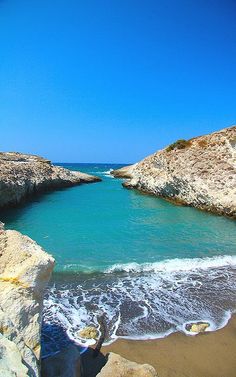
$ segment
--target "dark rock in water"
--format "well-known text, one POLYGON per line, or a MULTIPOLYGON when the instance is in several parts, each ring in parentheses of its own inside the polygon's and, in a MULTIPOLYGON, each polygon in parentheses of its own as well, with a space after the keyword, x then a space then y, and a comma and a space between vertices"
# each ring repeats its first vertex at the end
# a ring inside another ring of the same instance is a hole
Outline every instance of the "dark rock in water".
POLYGON ((71 171, 62 167, 52 165, 50 161, 38 156, 16 153, 10 152, 8 153, 0 153, 0 207, 4 207, 17 204, 28 197, 38 192, 77 185, 83 183, 97 182, 102 180, 100 178, 76 171, 71 171))

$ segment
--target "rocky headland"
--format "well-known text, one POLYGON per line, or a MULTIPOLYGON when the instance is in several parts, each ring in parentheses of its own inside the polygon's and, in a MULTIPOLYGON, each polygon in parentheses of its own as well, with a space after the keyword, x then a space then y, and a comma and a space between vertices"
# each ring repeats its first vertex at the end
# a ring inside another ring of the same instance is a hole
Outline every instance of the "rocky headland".
POLYGON ((124 187, 135 189, 171 200, 175 203, 187 205, 211 212, 236 218, 236 125, 211 134, 193 138, 189 140, 179 140, 165 148, 147 157, 141 161, 133 165, 111 172, 116 177, 129 179, 123 183, 124 187))
POLYGON ((11 205, 15 205, 26 199, 36 193, 39 192, 77 185, 84 183, 89 183, 101 181, 100 178, 76 171, 71 171, 59 166, 55 166, 48 160, 38 156, 11 152, 6 153, 2 152, 0 154, 0 207, 6 207, 11 205))
POLYGON ((4 224, 0 222, 0 376, 5 377, 50 377, 92 377, 96 376, 130 377, 134 376, 147 377, 153 377, 157 376, 155 369, 147 364, 142 365, 125 359, 118 355, 112 353, 105 356, 90 348, 81 359, 79 348, 73 344, 55 355, 43 360, 43 364, 41 367, 41 332, 43 301, 45 289, 50 279, 54 264, 54 259, 41 248, 36 242, 14 230, 4 230, 4 224))

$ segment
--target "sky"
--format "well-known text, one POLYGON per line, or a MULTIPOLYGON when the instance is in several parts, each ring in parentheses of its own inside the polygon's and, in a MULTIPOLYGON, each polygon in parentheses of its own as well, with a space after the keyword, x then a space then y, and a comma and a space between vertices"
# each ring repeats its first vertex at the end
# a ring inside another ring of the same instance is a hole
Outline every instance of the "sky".
POLYGON ((186 139, 218 130, 236 124, 236 0, 43 0, 0 0, 0 150, 38 154, 58 162, 109 162, 130 163, 135 162, 178 139, 186 139))

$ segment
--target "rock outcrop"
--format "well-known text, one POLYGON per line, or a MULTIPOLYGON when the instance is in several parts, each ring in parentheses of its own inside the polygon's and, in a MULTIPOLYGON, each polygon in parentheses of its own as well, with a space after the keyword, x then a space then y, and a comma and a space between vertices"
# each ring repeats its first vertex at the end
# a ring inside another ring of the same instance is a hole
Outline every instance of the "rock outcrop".
POLYGON ((109 173, 112 175, 116 178, 125 178, 129 179, 132 178, 132 172, 134 168, 135 165, 129 165, 124 167, 123 167, 119 169, 113 170, 109 173))
POLYGON ((158 377, 158 376, 155 370, 151 365, 147 364, 142 365, 135 362, 130 361, 114 353, 108 353, 108 360, 104 367, 100 370, 102 371, 96 376, 99 377, 130 377, 158 377))
POLYGON ((34 377, 39 376, 40 346, 40 338, 44 290, 50 278, 54 263, 54 259, 44 251, 42 248, 29 238, 15 231, 9 230, 5 231, 1 225, 0 232, 0 356, 1 360, 0 367, 0 375, 21 377, 28 376, 34 377))
MULTIPOLYGON (((169 199, 176 203, 188 205, 204 210, 236 218, 236 126, 233 126, 208 135, 198 137, 188 140, 180 140, 146 158, 140 162, 122 170, 128 169, 128 174, 132 177, 123 184, 126 188, 134 188, 142 191, 169 199)), ((115 177, 117 173, 113 173, 115 177)))
POLYGON ((84 183, 97 182, 102 180, 100 178, 76 171, 71 171, 62 167, 52 165, 50 161, 37 156, 11 152, 5 153, 1 152, 0 155, 0 207, 5 207, 11 205, 15 205, 29 196, 35 193, 58 188, 67 187, 84 183))

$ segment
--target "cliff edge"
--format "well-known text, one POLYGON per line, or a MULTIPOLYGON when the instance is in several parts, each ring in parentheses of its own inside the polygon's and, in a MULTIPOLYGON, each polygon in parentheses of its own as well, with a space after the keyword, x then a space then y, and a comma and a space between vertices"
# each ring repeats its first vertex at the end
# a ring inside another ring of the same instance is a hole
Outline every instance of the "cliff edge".
POLYGON ((62 167, 55 166, 48 160, 38 156, 24 154, 12 152, 0 152, 0 207, 5 207, 11 205, 15 205, 34 193, 48 190, 77 185, 83 183, 97 182, 102 180, 100 178, 76 171, 71 171, 62 167))
POLYGON ((190 139, 191 140, 179 140, 165 148, 147 157, 137 164, 115 171, 113 175, 119 177, 131 177, 123 185, 127 188, 132 188, 172 200, 174 202, 191 206, 204 210, 236 218, 236 125, 211 134, 190 139))
POLYGON ((27 376, 37 377, 39 375, 40 353, 40 340, 42 313, 44 290, 50 278, 54 263, 54 259, 32 240, 16 231, 10 230, 5 231, 1 222, 0 226, 0 327, 0 375, 9 376, 18 376, 22 377, 27 376))

